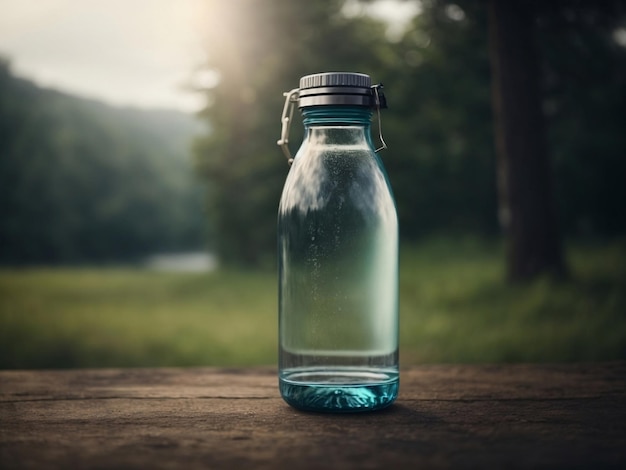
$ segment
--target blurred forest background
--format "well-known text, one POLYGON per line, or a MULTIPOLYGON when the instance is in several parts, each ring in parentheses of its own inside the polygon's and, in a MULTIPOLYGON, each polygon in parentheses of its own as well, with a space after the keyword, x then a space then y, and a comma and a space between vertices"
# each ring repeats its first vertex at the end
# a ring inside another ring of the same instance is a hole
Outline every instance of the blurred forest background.
MULTIPOLYGON (((623 1, 517 1, 531 17, 529 47, 536 51, 537 105, 545 126, 545 154, 551 187, 549 198, 538 203, 554 206, 555 237, 563 242, 568 275, 558 280, 535 272, 525 283, 507 284, 506 260, 510 242, 498 184, 497 123, 494 118, 493 25, 489 2, 478 0, 405 0, 415 14, 404 24, 386 22, 376 15, 376 2, 352 0, 235 0, 209 3, 212 20, 207 19, 208 43, 205 66, 215 80, 197 91, 207 97, 207 106, 195 117, 178 112, 123 109, 41 88, 13 74, 8 59, 0 63, 0 265, 0 367, 55 367, 121 365, 273 364, 276 346, 275 214, 288 167, 277 145, 284 92, 296 87, 300 76, 321 71, 359 71, 384 84, 389 106, 381 118, 387 149, 381 154, 395 193, 401 228, 401 350, 404 363, 428 362, 604 360, 626 358, 626 33, 626 7, 623 1), (208 250, 218 256, 221 269, 208 273, 166 273, 140 270, 141 262, 154 253, 208 250)), ((295 122, 291 137, 293 153, 303 132, 295 122)), ((514 49, 509 61, 519 60, 514 49)))
POLYGON ((202 127, 192 117, 176 111, 147 111, 119 108, 37 87, 27 80, 12 76, 9 61, 0 62, 0 218, 0 263, 11 265, 46 265, 100 263, 136 260, 155 252, 197 249, 206 246, 203 185, 194 179, 189 157, 190 141, 202 127))

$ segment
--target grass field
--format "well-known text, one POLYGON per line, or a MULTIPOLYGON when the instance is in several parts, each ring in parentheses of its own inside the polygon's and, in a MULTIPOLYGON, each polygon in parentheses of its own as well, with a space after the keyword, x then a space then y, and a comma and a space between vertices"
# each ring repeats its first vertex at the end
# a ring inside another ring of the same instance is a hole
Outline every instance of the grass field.
MULTIPOLYGON (((222 270, 207 274, 164 273, 138 269, 62 269, 0 269, 0 368, 26 368, 132 366, 251 365, 276 363, 277 336, 276 281, 275 272, 241 272, 222 270)), ((502 250, 490 244, 445 241, 432 241, 418 247, 404 248, 401 254, 401 364, 453 362, 540 362, 626 359, 626 242, 603 246, 571 246, 567 253, 572 270, 572 279, 560 283, 545 278, 524 286, 507 286, 503 281, 502 250)))

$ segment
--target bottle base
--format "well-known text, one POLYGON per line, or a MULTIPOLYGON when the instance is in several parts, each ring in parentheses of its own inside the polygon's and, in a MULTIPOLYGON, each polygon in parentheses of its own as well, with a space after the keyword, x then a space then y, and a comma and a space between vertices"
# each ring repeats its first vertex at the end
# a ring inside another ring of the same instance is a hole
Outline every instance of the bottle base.
POLYGON ((279 380, 279 386, 282 397, 290 405, 300 410, 320 412, 343 413, 348 413, 379 410, 385 408, 394 402, 398 394, 399 382, 397 372, 391 373, 369 372, 323 371, 282 375, 279 380))

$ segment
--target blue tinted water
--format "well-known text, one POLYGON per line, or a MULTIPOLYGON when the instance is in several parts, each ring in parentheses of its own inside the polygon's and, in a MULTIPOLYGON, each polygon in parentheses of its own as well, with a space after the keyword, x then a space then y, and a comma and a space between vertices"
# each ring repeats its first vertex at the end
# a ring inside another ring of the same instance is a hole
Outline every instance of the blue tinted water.
POLYGON ((382 374, 378 371, 371 373, 358 370, 325 371, 317 370, 299 371, 284 371, 281 375, 279 382, 281 395, 288 404, 302 410, 344 413, 379 410, 388 406, 393 403, 397 396, 399 387, 399 380, 398 373, 393 371, 382 374))

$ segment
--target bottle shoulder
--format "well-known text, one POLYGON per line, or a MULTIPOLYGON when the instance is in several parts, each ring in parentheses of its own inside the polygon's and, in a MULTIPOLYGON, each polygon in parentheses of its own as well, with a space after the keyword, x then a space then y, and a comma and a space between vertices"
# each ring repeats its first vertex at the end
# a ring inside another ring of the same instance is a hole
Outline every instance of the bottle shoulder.
POLYGON ((310 148, 298 153, 287 177, 280 202, 280 211, 286 211, 296 207, 302 210, 318 210, 340 204, 348 204, 357 206, 366 211, 377 211, 383 206, 395 207, 390 185, 384 168, 377 155, 367 146, 340 147, 326 146, 322 148, 310 148))

